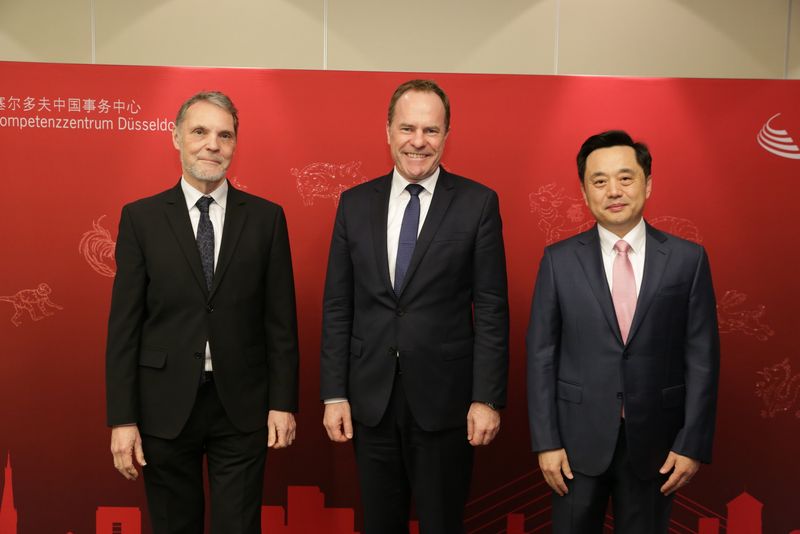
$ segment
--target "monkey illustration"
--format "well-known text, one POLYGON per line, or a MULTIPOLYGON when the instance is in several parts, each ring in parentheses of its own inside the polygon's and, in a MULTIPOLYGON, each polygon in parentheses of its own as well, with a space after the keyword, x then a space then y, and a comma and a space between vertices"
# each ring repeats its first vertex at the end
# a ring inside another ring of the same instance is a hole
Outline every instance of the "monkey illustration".
POLYGON ((38 321, 46 317, 54 315, 51 309, 63 310, 63 307, 52 302, 49 297, 52 291, 49 285, 45 283, 41 283, 34 289, 23 289, 10 296, 0 296, 0 301, 11 303, 14 307, 14 314, 10 321, 17 327, 22 324, 23 311, 27 311, 33 321, 38 321))

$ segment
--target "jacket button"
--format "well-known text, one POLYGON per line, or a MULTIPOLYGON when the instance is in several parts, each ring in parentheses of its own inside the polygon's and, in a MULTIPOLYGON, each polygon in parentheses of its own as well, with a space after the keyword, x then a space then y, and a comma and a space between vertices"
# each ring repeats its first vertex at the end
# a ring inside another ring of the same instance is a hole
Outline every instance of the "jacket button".
POLYGON ((214 310, 214 308, 212 304, 208 304, 207 307, 207 311, 208 313, 212 313, 214 310))
POLYGON ((401 308, 397 308, 396 310, 396 314, 398 317, 402 317, 404 314, 405 313, 403 309, 401 308))
POLYGON ((622 356, 624 360, 628 360, 629 359, 629 355, 627 351, 625 351, 622 356))
POLYGON ((197 352, 193 354, 196 359, 200 359, 204 357, 204 354, 200 352, 197 352))

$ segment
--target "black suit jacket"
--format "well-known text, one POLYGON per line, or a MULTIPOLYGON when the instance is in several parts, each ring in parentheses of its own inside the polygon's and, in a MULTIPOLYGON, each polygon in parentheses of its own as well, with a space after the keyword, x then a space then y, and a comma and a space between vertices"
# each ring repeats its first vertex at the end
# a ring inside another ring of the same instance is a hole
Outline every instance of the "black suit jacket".
POLYGON ((707 256, 702 246, 667 234, 647 225, 644 273, 628 343, 622 341, 602 261, 597 227, 546 248, 540 266, 533 299, 527 340, 528 356, 528 401, 530 428, 535 452, 565 447, 572 470, 594 476, 603 472, 611 462, 620 422, 620 413, 624 397, 626 431, 631 462, 639 478, 654 478, 670 450, 706 462, 710 462, 714 430, 719 367, 719 344, 715 300, 707 256))
POLYGON ((298 358, 294 285, 286 221, 281 206, 229 187, 222 239, 211 292, 207 288, 181 184, 169 190, 124 206, 122 211, 116 248, 117 272, 113 288, 108 333, 106 364, 108 425, 138 423, 142 432, 167 439, 177 437, 192 410, 203 367, 206 340, 210 343, 217 392, 229 418, 238 429, 246 433, 265 426, 267 410, 297 411, 298 358))
POLYGON ((501 406, 505 404, 508 357, 508 319, 507 286, 502 229, 497 195, 486 186, 442 170, 400 294, 396 296, 390 281, 387 254, 387 215, 392 174, 362 184, 342 193, 334 226, 324 296, 321 366, 321 398, 345 397, 350 401, 353 419, 371 427, 377 424, 386 410, 398 364, 410 408, 419 426, 428 431, 465 426, 468 407, 473 400, 491 402, 501 406))

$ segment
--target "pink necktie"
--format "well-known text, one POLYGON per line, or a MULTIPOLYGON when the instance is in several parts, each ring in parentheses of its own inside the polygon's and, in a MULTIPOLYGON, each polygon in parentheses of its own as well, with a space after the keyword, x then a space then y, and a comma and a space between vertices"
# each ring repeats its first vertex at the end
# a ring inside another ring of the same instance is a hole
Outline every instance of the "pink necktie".
POLYGON ((617 252, 613 265, 612 280, 612 298, 623 341, 627 343, 629 333, 636 306, 637 299, 635 278, 632 266, 628 256, 629 244, 623 240, 618 240, 613 249, 617 252))

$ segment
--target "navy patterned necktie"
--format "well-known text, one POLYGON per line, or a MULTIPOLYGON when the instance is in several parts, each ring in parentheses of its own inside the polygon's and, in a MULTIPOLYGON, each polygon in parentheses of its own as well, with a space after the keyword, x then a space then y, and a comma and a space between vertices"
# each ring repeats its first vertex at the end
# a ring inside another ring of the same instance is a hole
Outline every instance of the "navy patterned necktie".
POLYGON ((423 189, 422 185, 414 184, 409 184, 406 188, 410 195, 409 201, 405 209, 400 230, 395 269, 394 290, 397 295, 401 292, 407 271, 413 254, 417 238, 420 214, 420 206, 419 195, 423 189))
POLYGON ((211 291, 214 269, 214 230, 209 217, 209 206, 214 201, 212 197, 207 197, 203 196, 197 201, 196 205, 200 211, 200 217, 197 231, 196 240, 201 259, 202 267, 208 290, 211 291))

